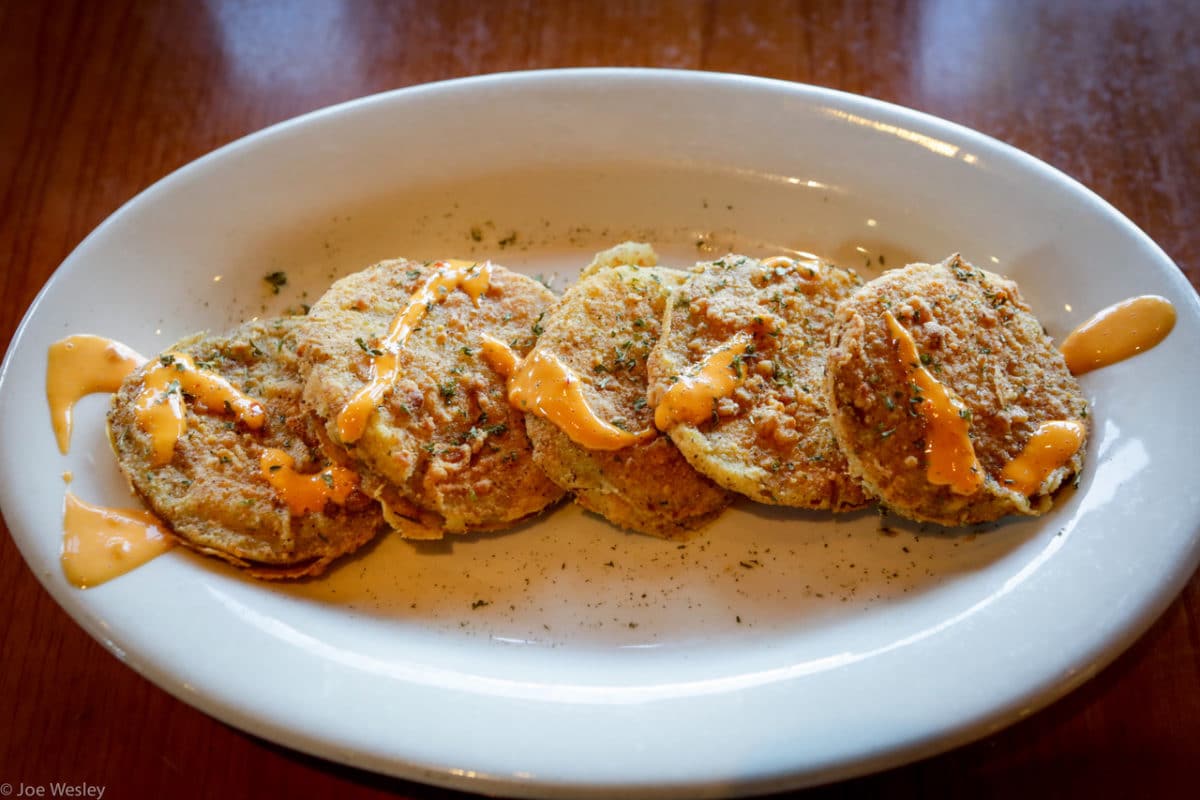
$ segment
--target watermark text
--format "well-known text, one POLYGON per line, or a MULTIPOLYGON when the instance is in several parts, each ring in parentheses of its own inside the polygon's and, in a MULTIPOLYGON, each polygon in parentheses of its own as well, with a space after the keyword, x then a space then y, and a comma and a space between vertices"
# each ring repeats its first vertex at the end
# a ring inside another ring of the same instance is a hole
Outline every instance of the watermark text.
POLYGON ((85 782, 79 783, 60 781, 48 781, 50 782, 30 784, 23 782, 12 783, 8 782, 0 783, 0 798, 85 798, 89 800, 99 800, 104 797, 107 786, 85 782))

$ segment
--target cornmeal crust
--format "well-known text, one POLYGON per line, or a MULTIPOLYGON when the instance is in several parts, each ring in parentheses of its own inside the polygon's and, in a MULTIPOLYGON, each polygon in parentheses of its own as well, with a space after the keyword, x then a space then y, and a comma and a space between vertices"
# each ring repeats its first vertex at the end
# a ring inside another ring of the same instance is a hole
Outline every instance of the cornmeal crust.
POLYGON ((733 253, 715 261, 698 264, 668 305, 661 337, 648 363, 650 402, 656 407, 674 382, 698 369, 709 355, 748 334, 753 346, 735 364, 743 380, 730 396, 715 401, 711 417, 699 423, 683 422, 670 426, 669 435, 692 466, 722 486, 764 503, 813 509, 849 510, 865 505, 868 499, 857 479, 852 478, 830 426, 822 387, 827 335, 837 304, 861 284, 856 274, 816 260, 772 260, 766 263, 733 253))
POLYGON ((1077 382, 1012 281, 972 266, 956 255, 939 264, 915 264, 885 273, 838 307, 824 387, 837 437, 854 473, 885 505, 910 518, 954 526, 993 520, 1012 513, 1035 515, 1050 509, 1053 491, 1083 466, 1087 439, 1066 465, 1053 471, 1029 498, 1009 486, 1001 473, 1005 465, 1020 454, 1040 423, 1058 420, 1088 424, 1088 404, 1077 382), (969 418, 970 439, 984 479, 979 489, 966 497, 929 481, 926 468, 926 422, 913 408, 922 400, 909 378, 909 366, 902 363, 886 316, 889 312, 910 334, 931 374, 964 403, 963 418, 969 418))
POLYGON ((229 414, 197 412, 194 402, 185 401, 187 430, 177 442, 170 463, 154 466, 152 436, 138 424, 134 408, 148 370, 163 362, 157 357, 130 375, 113 398, 108 417, 109 437, 119 464, 134 490, 187 547, 225 559, 259 578, 292 578, 318 575, 335 559, 368 542, 383 526, 379 506, 362 492, 353 491, 344 506, 329 502, 321 511, 294 515, 262 474, 260 459, 265 448, 281 448, 294 459, 294 468, 301 473, 318 473, 330 465, 308 416, 301 410, 301 378, 291 335, 300 322, 298 317, 249 322, 224 336, 194 336, 171 348, 191 356, 200 368, 220 374, 242 392, 262 402, 267 413, 264 426, 252 431, 229 414))

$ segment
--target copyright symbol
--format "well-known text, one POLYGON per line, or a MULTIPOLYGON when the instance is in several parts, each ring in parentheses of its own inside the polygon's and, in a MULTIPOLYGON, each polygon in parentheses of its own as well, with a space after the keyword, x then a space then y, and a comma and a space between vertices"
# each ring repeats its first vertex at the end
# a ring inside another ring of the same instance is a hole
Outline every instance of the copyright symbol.
POLYGON ((10 783, 5 782, 5 783, 0 784, 0 796, 4 796, 6 797, 12 795, 13 788, 10 783))

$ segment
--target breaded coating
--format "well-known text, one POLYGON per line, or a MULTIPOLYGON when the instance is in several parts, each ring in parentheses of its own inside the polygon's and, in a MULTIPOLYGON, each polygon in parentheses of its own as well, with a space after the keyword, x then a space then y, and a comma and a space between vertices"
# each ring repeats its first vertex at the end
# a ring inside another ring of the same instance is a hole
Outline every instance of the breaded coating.
POLYGON ((822 387, 827 335, 835 306, 861 283, 854 273, 814 260, 769 259, 765 262, 732 253, 716 261, 698 264, 668 305, 661 338, 649 361, 650 402, 658 407, 673 384, 697 373, 712 355, 738 340, 750 342, 728 368, 736 372, 737 384, 727 396, 716 397, 703 421, 679 421, 669 425, 669 436, 692 465, 720 485, 764 503, 814 509, 848 510, 865 505, 868 499, 857 480, 852 478, 830 427, 822 387))
POLYGON ((839 307, 829 355, 825 388, 839 442, 849 458, 852 471, 889 507, 909 518, 954 526, 994 520, 1012 513, 1035 515, 1050 509, 1053 492, 1082 466, 1086 448, 1088 405, 1080 387, 1012 281, 977 268, 955 255, 938 265, 916 264, 882 274, 839 307), (974 490, 931 481, 933 449, 944 446, 927 418, 933 380, 957 401, 947 418, 964 429, 978 466, 973 470, 974 490), (1041 424, 1056 422, 1077 426, 1082 443, 1069 459, 1030 487, 1029 496, 1016 488, 1004 469, 1021 454, 1041 424), (900 354, 906 330, 919 358, 911 362, 900 354), (921 369, 925 369, 924 386, 912 377, 921 369))
POLYGON ((119 464, 134 490, 187 547, 231 562, 258 578, 293 578, 319 575, 335 558, 355 550, 384 528, 379 506, 359 490, 351 491, 343 504, 329 501, 321 509, 297 515, 264 476, 261 459, 266 448, 279 448, 293 459, 293 469, 306 475, 321 472, 330 466, 308 417, 301 408, 301 378, 290 334, 299 322, 293 318, 249 322, 224 336, 199 336, 186 339, 131 374, 114 396, 108 416, 109 437, 119 464), (199 369, 222 376, 242 392, 260 402, 265 410, 265 424, 253 431, 226 411, 199 411, 195 400, 184 397, 186 431, 176 442, 168 464, 155 464, 153 436, 138 421, 135 407, 150 369, 173 364, 175 351, 190 355, 199 369))
POLYGON ((658 266, 658 256, 652 246, 646 243, 631 241, 626 241, 597 253, 587 267, 581 272, 580 280, 587 278, 596 272, 609 267, 623 266, 654 267, 658 266))
POLYGON ((480 337, 484 333, 507 343, 522 357, 533 345, 554 295, 534 279, 493 265, 485 292, 476 299, 460 288, 439 292, 437 301, 428 302, 397 356, 399 375, 368 414, 362 436, 351 442, 339 433, 338 415, 371 379, 373 359, 394 320, 408 309, 415 293, 447 263, 388 260, 338 281, 313 305, 297 338, 306 380, 305 405, 322 423, 324 439, 334 456, 356 465, 367 490, 384 504, 388 521, 408 538, 438 538, 442 533, 501 529, 539 512, 562 497, 563 492, 533 462, 522 414, 508 404, 505 380, 481 358, 480 337))
MULTIPOLYGON (((669 292, 686 278, 686 273, 657 267, 598 266, 571 288, 547 316, 535 352, 553 354, 579 376, 586 402, 598 418, 631 432, 653 430, 653 412, 647 401, 646 358, 657 339, 669 292)), ((623 528, 666 538, 682 538, 717 516, 730 501, 731 495, 693 470, 668 438, 662 434, 617 450, 592 450, 579 445, 555 425, 533 414, 526 414, 526 423, 534 449, 534 460, 564 489, 574 492, 577 503, 623 528)), ((652 250, 640 253, 642 260, 655 260, 652 250)))

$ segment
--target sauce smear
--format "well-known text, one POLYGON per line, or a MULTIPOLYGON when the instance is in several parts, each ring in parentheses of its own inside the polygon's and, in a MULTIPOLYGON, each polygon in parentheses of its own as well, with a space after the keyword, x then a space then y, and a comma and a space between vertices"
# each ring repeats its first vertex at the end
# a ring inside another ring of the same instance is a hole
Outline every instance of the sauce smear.
POLYGON ((889 311, 884 313, 901 360, 907 368, 909 380, 919 389, 920 402, 914 404, 926 424, 924 452, 927 458, 927 479, 933 485, 948 485, 955 494, 970 495, 982 486, 983 478, 969 435, 969 412, 961 402, 922 365, 916 345, 911 335, 889 311))
POLYGON ((328 501, 342 506, 358 484, 360 478, 352 470, 339 466, 332 466, 318 473, 302 474, 294 470, 294 459, 283 450, 276 448, 267 448, 260 457, 260 465, 263 475, 287 505, 291 513, 298 516, 323 510, 328 501))
POLYGON ((1102 310, 1074 330, 1063 342, 1060 349, 1072 374, 1078 375, 1122 361, 1157 345, 1169 334, 1175 324, 1176 314, 1171 302, 1159 296, 1147 295, 1129 299, 1102 310))
POLYGON ((429 307, 444 300, 452 290, 463 290, 477 307, 479 299, 489 289, 492 267, 490 260, 481 264, 459 261, 438 261, 435 272, 426 279, 411 296, 406 305, 393 319, 386 334, 371 350, 371 369, 369 381, 356 392, 337 417, 338 434, 343 443, 353 443, 363 435, 370 416, 400 375, 399 354, 407 339, 424 318, 429 307))
POLYGON ((1002 474, 1006 485, 1027 496, 1032 494, 1052 472, 1066 464, 1082 445, 1086 429, 1081 422, 1056 420, 1042 423, 1026 444, 1021 454, 1005 465, 1002 474))
POLYGON ((52 423, 59 449, 62 454, 68 453, 73 424, 73 407, 84 395, 100 392, 115 392, 128 374, 143 364, 146 359, 123 344, 103 337, 84 334, 70 336, 51 345, 48 354, 46 389, 52 423))
POLYGON ((745 368, 738 359, 750 348, 751 340, 747 335, 739 334, 731 344, 710 353, 695 374, 681 376, 664 394, 655 411, 655 425, 659 430, 666 431, 681 423, 698 424, 712 417, 715 401, 732 393, 745 378, 745 368))
POLYGON ((658 433, 652 428, 637 432, 626 431, 598 417, 588 403, 583 393, 581 378, 553 354, 537 352, 520 362, 508 381, 508 396, 511 404, 522 411, 534 413, 558 427, 575 443, 592 450, 616 450, 656 437, 658 433))
POLYGON ((242 393, 222 376, 197 368, 193 359, 185 353, 169 352, 159 356, 157 364, 145 373, 144 386, 135 403, 135 414, 140 426, 151 435, 153 446, 151 462, 154 466, 163 466, 172 460, 175 444, 187 429, 184 393, 192 397, 198 409, 207 412, 233 414, 253 431, 259 429, 266 423, 266 411, 260 402, 242 393))
POLYGON ((90 588, 117 577, 143 564, 171 548, 175 541, 165 533, 165 526, 148 511, 128 509, 115 509, 87 504, 68 492, 64 504, 64 534, 61 563, 65 577, 78 588, 90 588))
POLYGON ((498 374, 507 380, 515 373, 520 364, 520 359, 507 343, 483 333, 480 338, 481 342, 481 355, 491 368, 498 374))

